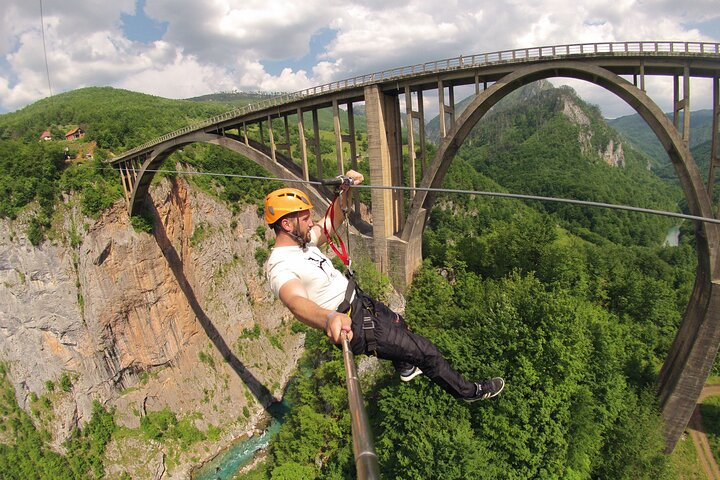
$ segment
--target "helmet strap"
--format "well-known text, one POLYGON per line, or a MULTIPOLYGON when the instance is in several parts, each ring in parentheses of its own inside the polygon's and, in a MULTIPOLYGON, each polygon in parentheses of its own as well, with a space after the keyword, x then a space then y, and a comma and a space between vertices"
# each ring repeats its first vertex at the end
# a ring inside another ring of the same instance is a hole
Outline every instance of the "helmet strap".
POLYGON ((299 230, 299 223, 297 220, 297 217, 294 217, 296 221, 291 231, 283 229, 289 236, 295 240, 304 252, 307 248, 308 241, 301 235, 301 233, 299 230))

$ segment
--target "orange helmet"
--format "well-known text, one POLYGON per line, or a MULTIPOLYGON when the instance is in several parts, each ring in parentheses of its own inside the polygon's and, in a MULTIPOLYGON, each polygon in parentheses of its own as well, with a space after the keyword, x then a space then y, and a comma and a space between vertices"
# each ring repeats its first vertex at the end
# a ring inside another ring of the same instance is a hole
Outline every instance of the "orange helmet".
POLYGON ((264 206, 264 213, 266 222, 271 225, 277 221, 282 217, 290 213, 304 211, 313 208, 312 204, 305 193, 297 189, 291 188, 283 188, 274 191, 268 194, 265 199, 264 206))

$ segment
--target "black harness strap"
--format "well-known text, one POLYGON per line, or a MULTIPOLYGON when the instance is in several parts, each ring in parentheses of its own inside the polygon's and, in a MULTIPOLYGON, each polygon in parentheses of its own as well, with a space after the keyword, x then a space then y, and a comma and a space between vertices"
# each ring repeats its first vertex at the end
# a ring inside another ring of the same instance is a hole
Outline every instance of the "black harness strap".
POLYGON ((365 336, 366 344, 366 348, 368 352, 376 356, 377 356, 377 344, 375 336, 375 325, 372 317, 366 308, 363 317, 363 331, 365 336))
POLYGON ((375 334, 375 324, 373 318, 376 314, 374 305, 371 299, 362 292, 360 288, 356 286, 357 295, 359 295, 363 305, 363 329, 365 336, 367 351, 377 356, 377 344, 375 334))
POLYGON ((362 324, 362 328, 366 344, 366 351, 377 356, 377 343, 375 335, 375 325, 373 317, 374 313, 374 306, 372 302, 362 291, 357 284, 352 274, 348 274, 348 284, 343 302, 338 306, 337 311, 343 313, 347 313, 351 311, 353 296, 355 292, 356 299, 360 300, 363 306, 362 311, 363 317, 362 324))
POLYGON ((357 285, 353 275, 348 275, 348 284, 346 290, 344 299, 341 303, 336 310, 341 313, 346 313, 350 310, 351 306, 352 297, 357 285))

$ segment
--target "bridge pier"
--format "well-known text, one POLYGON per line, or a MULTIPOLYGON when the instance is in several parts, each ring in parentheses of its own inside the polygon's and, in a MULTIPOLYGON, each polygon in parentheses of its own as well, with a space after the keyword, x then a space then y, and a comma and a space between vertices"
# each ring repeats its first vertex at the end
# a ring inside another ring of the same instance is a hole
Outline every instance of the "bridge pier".
MULTIPOLYGON (((373 238, 372 242, 373 260, 380 272, 388 274, 393 284, 402 292, 409 283, 421 262, 421 236, 408 242, 400 238, 400 231, 405 221, 403 192, 386 189, 373 189, 371 195, 373 226, 373 238)), ((386 95, 376 84, 364 88, 370 170, 370 184, 380 186, 403 185, 403 168, 399 97, 395 95, 386 95)))

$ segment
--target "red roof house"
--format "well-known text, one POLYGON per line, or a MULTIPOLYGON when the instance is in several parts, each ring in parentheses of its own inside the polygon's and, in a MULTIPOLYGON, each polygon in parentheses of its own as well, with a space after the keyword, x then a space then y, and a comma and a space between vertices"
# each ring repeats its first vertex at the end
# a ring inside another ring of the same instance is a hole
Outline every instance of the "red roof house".
POLYGON ((71 130, 65 134, 65 135, 66 140, 71 140, 78 139, 84 136, 85 132, 80 128, 79 127, 71 130))
POLYGON ((47 130, 41 134, 40 139, 41 140, 49 141, 52 140, 52 137, 51 133, 47 130))

